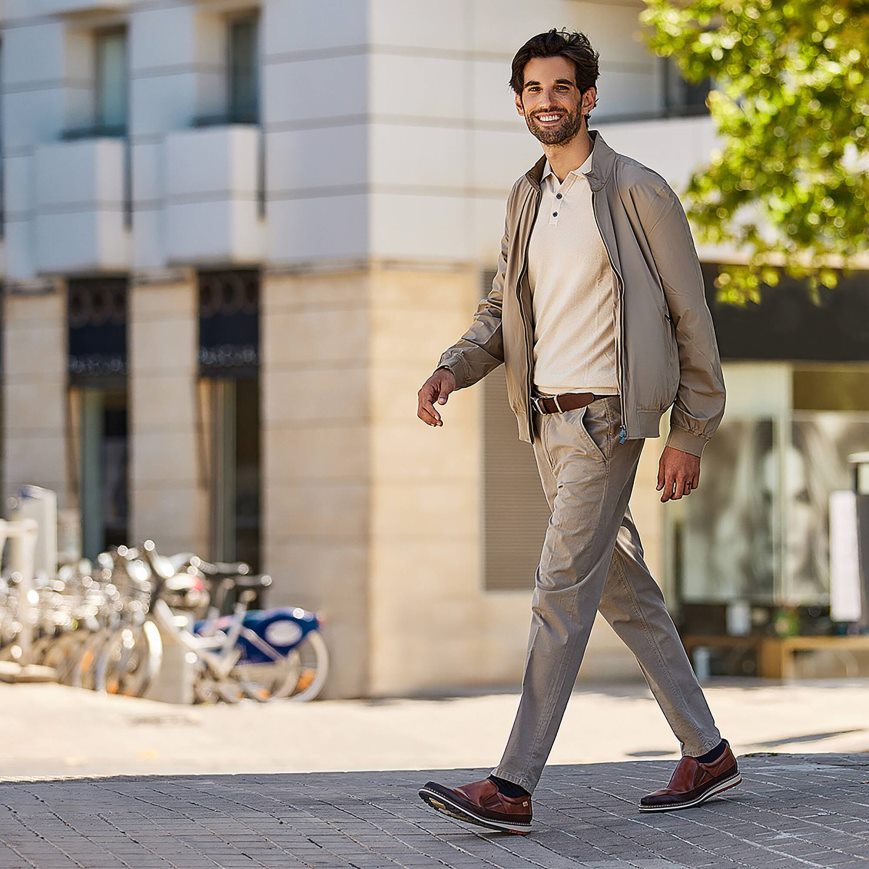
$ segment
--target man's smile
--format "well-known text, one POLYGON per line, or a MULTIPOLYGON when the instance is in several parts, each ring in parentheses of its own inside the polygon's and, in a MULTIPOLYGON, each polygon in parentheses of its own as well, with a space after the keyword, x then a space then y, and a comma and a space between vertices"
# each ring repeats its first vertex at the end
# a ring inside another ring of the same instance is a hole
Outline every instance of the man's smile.
POLYGON ((564 117, 563 113, 544 113, 542 114, 538 114, 534 116, 536 121, 546 124, 555 123, 559 122, 564 117))

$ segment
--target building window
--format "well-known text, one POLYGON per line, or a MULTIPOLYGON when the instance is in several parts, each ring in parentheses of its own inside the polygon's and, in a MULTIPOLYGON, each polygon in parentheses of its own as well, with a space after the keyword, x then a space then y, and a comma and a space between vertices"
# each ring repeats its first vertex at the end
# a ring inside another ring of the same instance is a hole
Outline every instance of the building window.
POLYGON ((95 125, 98 130, 107 133, 126 134, 128 106, 127 38, 125 29, 115 28, 97 32, 95 36, 95 125))
MULTIPOLYGON (((3 118, 2 104, 0 104, 0 240, 5 236, 5 172, 3 154, 3 139, 2 116, 3 118)), ((3 43, 0 39, 0 96, 3 92, 2 68, 3 70, 3 43)))
POLYGON ((664 114, 669 117, 679 117, 708 114, 706 99, 712 86, 712 80, 708 78, 698 83, 689 82, 684 79, 676 63, 670 58, 665 58, 661 60, 664 114))
POLYGON ((228 27, 227 50, 227 84, 228 112, 230 120, 237 123, 259 123, 259 17, 255 14, 229 20, 228 27))

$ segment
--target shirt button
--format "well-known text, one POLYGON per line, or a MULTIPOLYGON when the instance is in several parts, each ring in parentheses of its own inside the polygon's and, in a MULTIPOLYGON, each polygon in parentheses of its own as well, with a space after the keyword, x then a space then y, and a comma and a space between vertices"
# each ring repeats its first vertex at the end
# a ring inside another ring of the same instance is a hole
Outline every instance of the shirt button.
POLYGON ((558 212, 556 211, 557 212, 553 212, 553 217, 558 217, 558 212))
POLYGON ((559 193, 555 195, 557 199, 562 199, 562 195, 563 194, 559 193))

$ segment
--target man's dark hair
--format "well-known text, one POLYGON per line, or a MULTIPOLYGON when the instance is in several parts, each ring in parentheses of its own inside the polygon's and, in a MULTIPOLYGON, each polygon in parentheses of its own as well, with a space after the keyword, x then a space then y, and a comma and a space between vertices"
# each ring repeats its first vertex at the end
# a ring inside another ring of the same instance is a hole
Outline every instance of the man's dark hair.
MULTIPOLYGON (((527 41, 519 50, 513 58, 510 85, 516 94, 521 95, 524 85, 524 67, 533 58, 544 58, 562 56, 573 63, 576 76, 576 83, 581 93, 595 85, 599 74, 598 53, 594 51, 586 35, 579 32, 552 29, 547 32, 536 35, 527 41)), ((590 112, 586 118, 590 120, 590 112)))

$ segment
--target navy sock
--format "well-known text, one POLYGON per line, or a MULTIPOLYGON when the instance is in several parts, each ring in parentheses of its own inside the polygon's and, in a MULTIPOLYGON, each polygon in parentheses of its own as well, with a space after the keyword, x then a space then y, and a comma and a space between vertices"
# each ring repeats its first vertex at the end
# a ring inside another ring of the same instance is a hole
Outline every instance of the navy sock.
POLYGON ((500 793, 508 797, 515 798, 525 796, 530 796, 529 792, 518 785, 490 774, 488 778, 495 783, 500 793))
POLYGON ((701 756, 694 758, 701 763, 710 763, 718 759, 724 752, 726 750, 727 744, 723 739, 717 746, 701 756))

